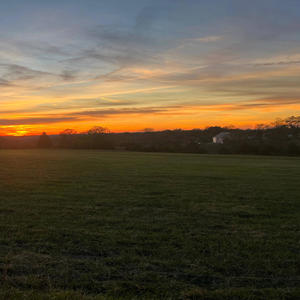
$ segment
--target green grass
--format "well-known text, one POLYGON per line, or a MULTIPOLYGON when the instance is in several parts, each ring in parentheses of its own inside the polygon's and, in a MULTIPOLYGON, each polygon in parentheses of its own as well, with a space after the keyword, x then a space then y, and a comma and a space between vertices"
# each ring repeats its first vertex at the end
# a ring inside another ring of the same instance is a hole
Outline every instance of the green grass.
POLYGON ((300 158, 146 153, 107 152, 97 151, 75 151, 2 150, 0 157, 0 299, 241 299, 295 299, 300 296, 300 158))

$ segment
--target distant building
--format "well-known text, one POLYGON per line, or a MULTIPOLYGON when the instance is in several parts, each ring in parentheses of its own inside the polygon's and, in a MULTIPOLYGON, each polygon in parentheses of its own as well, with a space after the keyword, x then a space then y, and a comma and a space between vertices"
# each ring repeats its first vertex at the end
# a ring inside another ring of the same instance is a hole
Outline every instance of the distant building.
POLYGON ((230 132, 222 132, 217 135, 213 137, 213 143, 218 144, 223 144, 225 139, 228 138, 229 134, 230 136, 230 132))

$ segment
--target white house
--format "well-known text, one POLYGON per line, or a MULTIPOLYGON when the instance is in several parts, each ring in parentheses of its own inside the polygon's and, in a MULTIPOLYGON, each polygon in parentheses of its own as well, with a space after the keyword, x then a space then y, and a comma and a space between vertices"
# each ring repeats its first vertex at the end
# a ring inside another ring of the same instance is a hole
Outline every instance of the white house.
POLYGON ((223 144, 225 139, 230 135, 230 132, 222 132, 217 135, 213 137, 213 143, 218 144, 223 144))

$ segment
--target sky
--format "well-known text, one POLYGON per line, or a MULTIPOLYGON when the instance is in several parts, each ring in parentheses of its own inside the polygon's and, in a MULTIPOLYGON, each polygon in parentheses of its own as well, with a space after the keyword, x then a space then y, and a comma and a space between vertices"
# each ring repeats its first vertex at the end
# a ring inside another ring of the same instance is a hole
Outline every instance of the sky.
POLYGON ((106 127, 115 132, 140 131, 147 127, 156 130, 180 128, 184 129, 203 128, 210 126, 232 126, 247 128, 276 119, 300 114, 300 0, 294 0, 127 0, 11 0, 0 2, 0 135, 17 135, 38 134, 43 131, 54 134, 68 128, 83 132, 94 126, 106 127))

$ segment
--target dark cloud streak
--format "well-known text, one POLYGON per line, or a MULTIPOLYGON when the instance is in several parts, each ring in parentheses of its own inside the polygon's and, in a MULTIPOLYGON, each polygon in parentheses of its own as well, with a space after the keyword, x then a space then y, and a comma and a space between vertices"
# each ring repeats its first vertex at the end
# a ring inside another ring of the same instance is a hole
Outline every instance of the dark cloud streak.
POLYGON ((19 125, 30 125, 43 124, 56 123, 70 121, 74 121, 77 119, 74 117, 60 117, 52 118, 44 117, 41 117, 37 118, 29 118, 9 119, 0 119, 0 126, 19 125))

